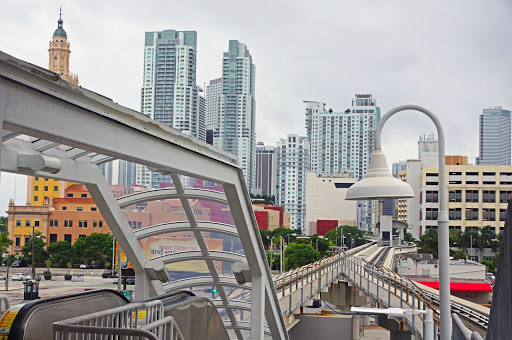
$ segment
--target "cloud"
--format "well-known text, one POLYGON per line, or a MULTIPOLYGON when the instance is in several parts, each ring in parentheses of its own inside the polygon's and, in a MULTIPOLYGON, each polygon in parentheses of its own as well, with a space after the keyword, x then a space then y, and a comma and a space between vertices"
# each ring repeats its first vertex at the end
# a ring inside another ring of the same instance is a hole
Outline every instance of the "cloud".
MULTIPOLYGON (((402 0, 392 1, 361 0, 357 1, 224 1, 109 1, 25 1, 23 7, 14 2, 2 3, 0 44, 2 51, 46 68, 48 61, 48 44, 58 18, 58 7, 62 4, 64 25, 71 43, 71 70, 79 75, 81 85, 131 108, 139 109, 144 32, 163 29, 194 30, 198 31, 198 53, 197 80, 200 85, 221 75, 221 54, 228 49, 228 39, 237 39, 247 44, 256 65, 257 139, 272 144, 289 133, 305 134, 303 100, 321 100, 338 112, 349 107, 354 93, 372 93, 384 112, 397 105, 408 103, 423 105, 439 115, 447 135, 447 153, 462 153, 474 157, 478 152, 478 116, 485 107, 496 104, 512 109, 512 72, 510 36, 512 29, 512 6, 509 1, 493 2, 470 0, 414 2, 402 0)), ((433 125, 418 115, 402 113, 400 118, 386 127, 383 146, 393 146, 388 152, 388 162, 416 157, 416 143, 421 132, 434 132, 433 125)))

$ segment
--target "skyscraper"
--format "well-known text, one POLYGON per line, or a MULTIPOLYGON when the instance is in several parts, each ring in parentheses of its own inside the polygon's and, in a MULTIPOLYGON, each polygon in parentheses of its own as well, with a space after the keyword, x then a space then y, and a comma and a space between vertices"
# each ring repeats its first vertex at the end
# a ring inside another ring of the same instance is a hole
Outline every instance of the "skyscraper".
MULTIPOLYGON (((201 107, 196 79, 197 33, 193 31, 162 30, 164 31, 145 32, 144 60, 143 65, 144 72, 141 93, 141 112, 159 122, 178 129, 184 133, 202 140, 206 139, 206 132, 204 122, 204 112, 201 107)), ((170 176, 150 172, 147 168, 138 165, 136 178, 137 184, 158 188, 161 182, 170 182, 170 176)))
MULTIPOLYGON (((54 30, 52 38, 49 44, 49 70, 59 74, 61 78, 78 86, 78 76, 70 72, 69 67, 71 50, 69 41, 67 39, 67 33, 63 27, 62 15, 60 11, 57 28, 54 30)), ((27 186, 27 203, 37 206, 42 206, 47 198, 53 197, 55 198, 64 196, 64 190, 73 183, 38 177, 28 177, 27 186)))
POLYGON ((238 157, 239 164, 242 168, 248 190, 251 191, 255 182, 255 167, 256 163, 255 148, 255 116, 256 112, 255 91, 255 66, 252 62, 252 57, 245 45, 236 40, 229 40, 229 51, 223 54, 222 94, 219 101, 219 108, 215 124, 214 145, 238 157))
MULTIPOLYGON (((374 146, 374 135, 375 129, 380 119, 380 109, 371 94, 356 94, 352 101, 352 106, 344 112, 335 112, 331 109, 326 110, 324 102, 306 101, 306 122, 307 136, 311 143, 311 171, 322 174, 334 174, 346 172, 355 178, 359 180, 365 177, 374 146)), ((373 201, 359 203, 358 222, 361 229, 369 229, 370 225, 376 223, 376 208, 373 201)))
POLYGON ((258 142, 256 146, 256 172, 255 189, 253 193, 257 193, 262 195, 271 196, 275 195, 276 191, 276 154, 274 146, 265 146, 263 142, 258 142))
POLYGON ((483 114, 479 116, 479 157, 476 158, 476 165, 511 165, 511 111, 507 110, 503 110, 501 106, 497 107, 492 107, 487 109, 483 109, 483 114))
POLYGON ((217 122, 217 118, 219 110, 219 102, 221 98, 222 94, 222 78, 218 78, 210 81, 209 85, 206 86, 206 115, 205 124, 207 128, 214 127, 217 122))
POLYGON ((295 134, 289 134, 286 139, 281 139, 277 144, 276 150, 277 160, 276 183, 277 181, 276 196, 276 204, 284 208, 284 210, 290 213, 290 223, 292 228, 299 229, 303 232, 305 231, 306 197, 306 180, 307 172, 310 171, 310 143, 307 137, 303 137, 295 134))

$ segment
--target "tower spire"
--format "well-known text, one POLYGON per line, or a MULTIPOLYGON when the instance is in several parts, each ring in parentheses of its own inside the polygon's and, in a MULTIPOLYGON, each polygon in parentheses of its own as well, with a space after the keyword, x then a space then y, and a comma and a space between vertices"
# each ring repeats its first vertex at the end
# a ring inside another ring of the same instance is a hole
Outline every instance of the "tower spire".
POLYGON ((59 15, 59 19, 61 19, 62 13, 61 7, 60 5, 59 15))

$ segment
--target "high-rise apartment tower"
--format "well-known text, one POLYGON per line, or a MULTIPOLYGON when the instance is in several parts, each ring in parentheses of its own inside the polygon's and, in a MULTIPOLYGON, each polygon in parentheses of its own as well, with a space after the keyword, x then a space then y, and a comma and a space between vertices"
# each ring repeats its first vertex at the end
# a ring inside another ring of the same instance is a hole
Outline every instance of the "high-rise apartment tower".
POLYGON ((289 134, 286 139, 282 139, 278 142, 276 147, 277 163, 276 180, 277 184, 276 195, 276 204, 284 208, 284 210, 290 213, 290 223, 292 228, 299 229, 303 232, 305 231, 306 197, 306 181, 307 174, 310 170, 310 143, 307 137, 303 137, 295 134, 289 134))
POLYGON ((276 154, 274 146, 265 146, 263 142, 258 142, 256 146, 256 175, 255 188, 254 193, 258 193, 262 195, 271 196, 275 195, 276 191, 276 154))
POLYGON ((214 133, 214 145, 229 153, 237 156, 245 178, 247 187, 251 191, 255 182, 255 167, 256 163, 255 146, 255 116, 256 112, 255 91, 255 66, 252 61, 252 57, 245 45, 236 40, 229 40, 229 51, 223 54, 222 94, 219 101, 214 133))
MULTIPOLYGON (((204 120, 204 108, 202 111, 199 96, 199 90, 196 81, 197 31, 187 31, 163 30, 154 32, 146 32, 145 36, 143 68, 144 72, 141 93, 141 112, 159 122, 178 129, 184 133, 205 141, 206 135, 204 120)), ((154 188, 159 186, 161 182, 170 182, 170 176, 150 172, 146 167, 137 165, 136 183, 154 188)))

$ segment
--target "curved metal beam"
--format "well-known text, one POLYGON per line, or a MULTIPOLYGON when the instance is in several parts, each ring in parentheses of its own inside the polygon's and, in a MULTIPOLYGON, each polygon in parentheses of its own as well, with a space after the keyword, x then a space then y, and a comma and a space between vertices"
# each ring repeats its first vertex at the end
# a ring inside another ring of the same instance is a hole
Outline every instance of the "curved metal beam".
POLYGON ((220 300, 214 300, 213 302, 217 308, 232 309, 238 309, 251 312, 251 302, 247 301, 239 300, 230 300, 229 305, 222 304, 220 300))
POLYGON ((165 264, 187 261, 204 260, 210 260, 225 261, 233 263, 238 262, 246 262, 246 258, 244 255, 230 252, 210 250, 208 256, 204 256, 201 251, 190 251, 178 252, 159 256, 151 258, 149 262, 157 260, 161 261, 165 264))
POLYGON ((222 223, 212 222, 198 222, 196 227, 191 226, 188 221, 180 221, 176 222, 169 222, 155 225, 140 229, 133 232, 138 240, 149 237, 169 233, 191 231, 200 230, 198 231, 213 232, 231 236, 238 237, 238 233, 236 227, 232 225, 222 223))
POLYGON ((149 190, 124 196, 117 199, 118 202, 121 208, 125 208, 132 205, 156 200, 169 199, 179 199, 183 198, 188 199, 194 199, 211 201, 227 205, 228 203, 224 193, 210 190, 191 188, 184 189, 184 194, 178 194, 175 188, 164 188, 166 189, 149 190))
POLYGON ((194 287, 202 286, 221 285, 227 287, 237 288, 238 289, 251 290, 251 287, 249 283, 243 284, 238 284, 234 278, 224 277, 220 277, 218 282, 214 282, 210 276, 202 276, 204 277, 199 277, 184 279, 176 281, 169 283, 163 284, 164 290, 168 291, 172 291, 194 287))

